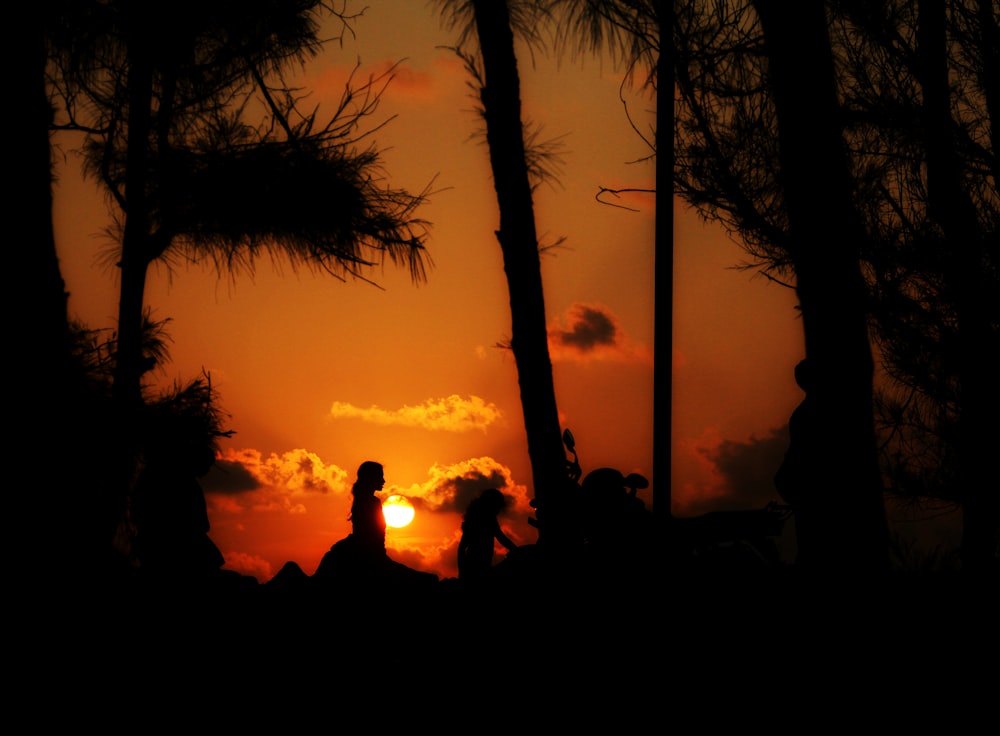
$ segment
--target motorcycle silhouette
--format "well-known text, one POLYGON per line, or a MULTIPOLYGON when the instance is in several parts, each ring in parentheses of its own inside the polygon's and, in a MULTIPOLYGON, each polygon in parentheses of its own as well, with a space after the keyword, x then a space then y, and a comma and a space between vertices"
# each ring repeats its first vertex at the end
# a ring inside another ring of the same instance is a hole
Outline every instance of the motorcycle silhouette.
POLYGON ((572 432, 567 428, 563 434, 563 442, 571 456, 566 459, 566 474, 562 484, 529 502, 536 514, 527 521, 539 531, 539 541, 533 545, 524 545, 508 553, 505 563, 522 564, 528 559, 554 562, 567 571, 582 571, 611 566, 618 567, 644 561, 653 554, 654 531, 652 514, 636 491, 650 487, 648 478, 636 473, 624 474, 614 468, 604 467, 593 470, 584 477, 572 432))
POLYGON ((541 508, 537 499, 531 502, 538 518, 529 518, 529 523, 547 533, 552 542, 567 549, 615 560, 642 555, 663 560, 665 553, 673 566, 692 570, 727 569, 731 571, 770 570, 784 567, 776 541, 792 513, 791 507, 774 502, 758 509, 716 511, 692 517, 665 516, 667 522, 654 524, 653 516, 636 492, 649 487, 648 478, 636 473, 624 474, 612 468, 599 468, 583 476, 573 433, 567 428, 562 436, 569 455, 566 460, 566 481, 562 488, 546 497, 541 508))
POLYGON ((545 575, 544 580, 552 581, 552 575, 632 574, 655 578, 662 572, 744 574, 776 571, 784 568, 776 541, 792 513, 791 507, 772 502, 759 509, 715 511, 693 517, 677 517, 667 513, 656 518, 637 492, 650 486, 647 477, 637 473, 624 474, 615 468, 602 467, 583 474, 572 431, 565 429, 562 440, 568 452, 564 483, 529 502, 536 514, 527 521, 540 532, 538 542, 511 550, 497 568, 508 575, 545 575))

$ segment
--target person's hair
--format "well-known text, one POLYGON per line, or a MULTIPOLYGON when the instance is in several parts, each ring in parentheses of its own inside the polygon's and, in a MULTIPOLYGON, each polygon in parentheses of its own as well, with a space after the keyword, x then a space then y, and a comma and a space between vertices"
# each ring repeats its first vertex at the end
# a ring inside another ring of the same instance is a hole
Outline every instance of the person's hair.
POLYGON ((503 509, 506 504, 506 498, 500 490, 493 488, 485 490, 469 504, 463 516, 463 522, 472 520, 474 522, 484 518, 496 517, 503 509))
POLYGON ((357 508, 357 497, 359 492, 366 491, 376 484, 376 480, 383 471, 383 467, 380 463, 373 461, 365 461, 359 467, 357 473, 357 478, 353 485, 351 490, 352 496, 355 500, 352 501, 351 510, 348 520, 353 522, 355 512, 357 508))
POLYGON ((365 461, 359 467, 357 473, 357 478, 352 487, 352 494, 356 494, 358 490, 372 486, 378 478, 383 472, 383 467, 380 463, 373 461, 365 461))

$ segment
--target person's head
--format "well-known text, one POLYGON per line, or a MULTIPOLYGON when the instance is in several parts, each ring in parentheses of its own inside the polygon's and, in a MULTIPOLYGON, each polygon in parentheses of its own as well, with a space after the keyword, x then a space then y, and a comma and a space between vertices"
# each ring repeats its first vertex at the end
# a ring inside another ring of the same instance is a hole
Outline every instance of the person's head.
POLYGON ((354 485, 353 492, 364 491, 373 493, 383 488, 385 482, 383 466, 379 463, 374 461, 365 461, 359 467, 357 473, 357 479, 354 485))
POLYGON ((506 505, 506 498, 501 491, 495 488, 490 488, 483 491, 472 503, 469 508, 475 512, 485 515, 496 516, 503 510, 506 505))

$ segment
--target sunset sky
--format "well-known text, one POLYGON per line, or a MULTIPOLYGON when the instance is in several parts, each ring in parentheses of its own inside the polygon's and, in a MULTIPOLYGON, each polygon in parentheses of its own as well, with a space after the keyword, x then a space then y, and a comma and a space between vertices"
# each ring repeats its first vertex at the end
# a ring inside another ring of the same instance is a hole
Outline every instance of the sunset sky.
MULTIPOLYGON (((430 186, 433 193, 417 215, 430 223, 427 247, 434 264, 422 285, 390 266, 369 274, 378 285, 293 270, 285 263, 259 262, 255 275, 229 278, 200 265, 153 266, 146 297, 156 319, 170 318, 171 361, 158 377, 165 386, 209 372, 234 431, 215 469, 204 480, 214 539, 229 567, 267 581, 289 560, 312 574, 326 549, 349 532, 350 487, 360 462, 374 459, 385 465, 386 494, 403 494, 418 508, 413 524, 387 533, 390 556, 413 567, 453 577, 461 511, 483 487, 499 487, 517 500, 501 522, 517 543, 535 542, 536 532, 527 522, 532 488, 513 356, 496 345, 511 338, 507 288, 497 241, 498 213, 470 77, 452 50, 457 34, 442 27, 434 7, 410 0, 372 1, 354 27, 358 38, 329 45, 297 81, 320 107, 332 111, 356 62, 362 79, 400 63, 371 124, 387 123, 371 139, 383 153, 387 185, 416 193, 430 186)), ((786 446, 780 431, 800 397, 791 373, 803 350, 793 292, 734 268, 744 255, 725 235, 676 206, 675 261, 673 466, 670 478, 653 478, 653 198, 639 194, 620 200, 634 211, 595 202, 598 186, 653 188, 651 152, 629 123, 618 93, 623 75, 605 62, 520 56, 524 115, 541 127, 541 139, 560 137, 565 149, 557 183, 536 189, 537 230, 546 249, 542 259, 554 376, 562 426, 573 430, 584 472, 608 465, 672 486, 673 512, 687 515, 725 506, 757 508, 774 496, 769 480, 786 446)), ((82 181, 72 138, 57 139, 56 232, 71 314, 92 328, 115 327, 118 282, 107 236, 108 210, 94 183, 82 181)), ((652 134, 651 100, 632 92, 627 107, 639 130, 652 134)), ((640 492, 649 505, 653 488, 640 492)))

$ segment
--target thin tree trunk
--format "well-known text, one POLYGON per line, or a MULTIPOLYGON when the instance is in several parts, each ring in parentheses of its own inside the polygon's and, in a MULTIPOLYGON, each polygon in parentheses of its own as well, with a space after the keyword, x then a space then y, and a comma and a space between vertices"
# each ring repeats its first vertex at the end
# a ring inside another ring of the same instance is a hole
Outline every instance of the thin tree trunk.
POLYGON ((867 329, 867 294, 858 259, 859 245, 865 234, 851 203, 852 186, 838 123, 834 68, 823 3, 818 0, 790 1, 754 0, 764 31, 770 81, 777 118, 780 153, 780 172, 793 249, 797 292, 802 312, 806 356, 815 376, 814 400, 817 421, 813 440, 825 449, 822 467, 814 467, 803 503, 795 509, 800 549, 802 565, 827 573, 859 573, 883 571, 888 564, 888 536, 873 419, 873 361, 867 329))
POLYGON ((661 528, 671 515, 672 495, 670 482, 672 463, 671 435, 672 415, 673 274, 674 258, 673 223, 673 156, 674 96, 672 46, 672 31, 665 2, 656 2, 655 6, 659 28, 659 49, 657 61, 656 84, 655 178, 656 186, 654 280, 654 392, 653 397, 654 419, 653 435, 654 465, 653 476, 661 478, 661 492, 657 491, 658 484, 653 484, 652 508, 661 528))
POLYGON ((145 40, 137 31, 129 46, 128 92, 129 96, 126 183, 127 206, 120 263, 121 278, 118 317, 118 338, 114 388, 115 397, 120 409, 128 416, 141 401, 143 304, 146 273, 149 262, 147 247, 149 232, 147 205, 149 138, 151 129, 152 79, 151 62, 143 46, 145 40))
POLYGON ((38 380, 53 390, 51 371, 54 366, 65 366, 68 355, 67 295, 57 256, 52 217, 52 175, 50 133, 53 111, 47 95, 45 73, 47 57, 45 42, 44 9, 32 6, 23 25, 33 44, 28 62, 30 73, 18 76, 25 82, 24 97, 29 114, 24 119, 24 135, 18 137, 28 143, 27 149, 33 155, 12 157, 17 166, 24 165, 24 172, 14 180, 20 182, 13 190, 15 206, 13 210, 27 227, 23 231, 31 233, 30 241, 10 250, 12 257, 24 260, 11 271, 28 280, 31 285, 20 290, 19 302, 26 307, 15 326, 25 328, 25 334, 31 337, 30 343, 36 356, 47 369, 27 376, 30 381, 38 380), (20 197, 24 197, 23 206, 17 205, 20 197))
POLYGON ((21 119, 17 140, 23 143, 26 155, 12 156, 12 211, 17 213, 22 239, 7 251, 13 262, 11 271, 19 278, 19 310, 13 321, 12 346, 29 365, 18 373, 13 422, 15 441, 13 456, 26 471, 14 500, 24 508, 10 512, 10 518, 29 522, 14 534, 25 535, 16 546, 27 551, 16 566, 15 575, 27 575, 34 595, 41 580, 47 580, 52 590, 66 591, 69 583, 92 581, 111 544, 98 530, 101 511, 94 449, 100 446, 99 421, 87 399, 82 372, 74 361, 67 307, 68 296, 60 268, 53 223, 52 154, 50 137, 53 115, 46 82, 47 42, 51 9, 46 3, 27 5, 20 28, 30 45, 23 74, 16 74, 11 99, 23 101, 26 113, 21 119))
POLYGON ((119 265, 120 275, 117 346, 112 389, 114 415, 110 438, 112 477, 109 481, 107 516, 107 534, 113 539, 119 528, 128 523, 130 499, 141 456, 141 414, 142 406, 144 295, 151 248, 147 190, 149 183, 149 169, 153 72, 140 23, 129 43, 127 138, 124 227, 119 265))
POLYGON ((484 87, 481 91, 491 165, 500 214, 500 226, 496 234, 502 250, 509 291, 512 325, 511 345, 516 363, 537 507, 540 544, 559 536, 560 517, 553 504, 565 482, 565 454, 562 443, 547 337, 546 316, 531 187, 528 175, 522 127, 519 78, 507 3, 500 0, 474 0, 473 4, 484 67, 484 87))
POLYGON ((11 117, 24 150, 8 159, 12 213, 16 213, 18 238, 9 240, 8 254, 10 271, 19 281, 9 346, 26 370, 8 372, 14 412, 9 419, 15 441, 12 456, 28 474, 12 496, 16 510, 8 511, 9 518, 29 521, 28 529, 15 530, 15 547, 32 551, 23 556, 13 572, 30 585, 48 573, 67 550, 68 516, 63 502, 68 499, 69 475, 61 470, 74 464, 63 452, 74 444, 67 432, 69 347, 65 288, 57 259, 52 218, 52 175, 50 134, 52 111, 46 89, 46 41, 45 8, 33 3, 25 12, 18 29, 28 43, 23 72, 15 74, 9 94, 14 110, 23 105, 24 115, 11 117), (53 464, 52 457, 60 457, 60 462, 53 464))
POLYGON ((984 92, 987 112, 992 124, 990 128, 990 140, 986 143, 994 154, 991 163, 994 186, 1000 187, 1000 146, 996 143, 1000 136, 1000 61, 1000 11, 995 0, 979 0, 976 13, 979 21, 980 33, 978 55, 982 60, 983 64, 981 87, 984 92))

